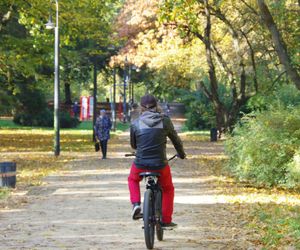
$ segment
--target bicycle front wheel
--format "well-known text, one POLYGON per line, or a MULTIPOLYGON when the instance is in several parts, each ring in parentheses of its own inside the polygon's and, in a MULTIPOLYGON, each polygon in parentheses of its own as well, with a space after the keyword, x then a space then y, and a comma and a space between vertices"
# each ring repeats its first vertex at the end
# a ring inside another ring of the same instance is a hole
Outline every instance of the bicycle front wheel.
POLYGON ((144 228, 144 232, 145 242, 148 249, 153 249, 154 243, 155 222, 154 203, 154 199, 153 192, 149 189, 145 191, 144 198, 143 212, 144 228))
POLYGON ((160 241, 164 240, 163 239, 163 234, 164 232, 161 224, 162 220, 162 193, 160 189, 156 194, 155 200, 155 204, 156 222, 156 231, 157 239, 160 241))

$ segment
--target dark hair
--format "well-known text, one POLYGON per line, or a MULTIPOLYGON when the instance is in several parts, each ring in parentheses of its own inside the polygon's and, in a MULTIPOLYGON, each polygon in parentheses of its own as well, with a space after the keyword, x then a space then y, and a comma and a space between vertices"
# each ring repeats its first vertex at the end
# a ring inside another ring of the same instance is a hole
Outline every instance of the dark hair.
POLYGON ((140 101, 141 106, 147 109, 151 109, 156 107, 157 106, 157 102, 156 98, 153 95, 148 94, 144 95, 141 99, 141 103, 140 101))

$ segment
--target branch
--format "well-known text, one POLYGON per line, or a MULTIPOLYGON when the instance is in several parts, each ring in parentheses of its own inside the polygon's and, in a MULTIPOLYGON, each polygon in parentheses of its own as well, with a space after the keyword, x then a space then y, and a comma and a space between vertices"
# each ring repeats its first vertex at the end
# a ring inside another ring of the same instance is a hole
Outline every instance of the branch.
POLYGON ((229 68, 221 53, 218 50, 214 43, 212 43, 211 46, 213 51, 216 55, 217 60, 223 69, 226 73, 230 81, 230 85, 232 89, 232 93, 235 99, 236 98, 237 98, 236 82, 235 80, 233 71, 229 68))
MULTIPOLYGON (((221 11, 220 9, 215 9, 214 12, 216 17, 224 23, 228 28, 232 36, 233 40, 233 46, 236 52, 238 59, 238 64, 240 67, 240 95, 243 100, 245 98, 245 96, 246 76, 243 55, 240 48, 239 39, 239 35, 237 31, 234 27, 233 25, 221 11)), ((234 81, 231 81, 232 92, 235 100, 237 97, 237 91, 236 86, 234 81)))
POLYGON ((212 102, 213 102, 213 97, 211 93, 209 91, 205 85, 203 81, 200 81, 199 86, 200 84, 200 87, 203 91, 207 98, 212 102))
POLYGON ((250 5, 244 0, 239 0, 246 5, 255 15, 259 16, 259 13, 250 5))
POLYGON ((278 82, 281 78, 286 72, 287 71, 284 71, 280 73, 272 83, 271 87, 267 90, 270 91, 274 88, 274 87, 277 81, 278 82))
POLYGON ((164 23, 162 24, 165 26, 170 26, 172 27, 184 29, 187 33, 188 34, 192 34, 196 37, 199 38, 203 43, 204 41, 204 36, 199 33, 195 31, 192 31, 188 25, 186 24, 178 24, 175 20, 174 22, 164 23))
POLYGON ((206 25, 204 32, 203 43, 204 41, 206 52, 206 57, 209 68, 209 73, 211 86, 212 94, 215 99, 215 100, 219 105, 218 91, 218 87, 216 75, 215 70, 215 66, 213 62, 211 50, 211 20, 209 7, 208 0, 206 0, 204 1, 205 5, 206 25))
POLYGON ((258 88, 257 73, 256 63, 255 59, 255 55, 254 50, 246 34, 246 33, 241 30, 240 31, 241 33, 244 37, 248 45, 250 51, 252 66, 254 74, 254 81, 255 91, 258 92, 258 88))
POLYGON ((240 101, 245 99, 246 95, 245 91, 246 89, 246 76, 245 69, 244 65, 241 65, 242 69, 242 70, 240 78, 240 90, 241 96, 239 98, 240 101))

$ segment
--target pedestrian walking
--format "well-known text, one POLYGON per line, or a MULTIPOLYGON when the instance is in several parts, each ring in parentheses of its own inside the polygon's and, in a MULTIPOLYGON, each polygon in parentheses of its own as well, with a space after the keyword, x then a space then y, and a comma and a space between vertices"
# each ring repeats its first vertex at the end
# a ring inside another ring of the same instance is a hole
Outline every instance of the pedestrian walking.
POLYGON ((79 118, 78 117, 80 113, 80 108, 77 101, 75 101, 73 107, 73 111, 72 109, 75 118, 79 118))
POLYGON ((166 113, 169 117, 170 113, 170 105, 167 101, 166 103, 166 113))
POLYGON ((102 159, 106 159, 107 151, 107 147, 108 141, 110 138, 110 132, 112 125, 112 123, 105 110, 104 109, 100 111, 100 114, 96 121, 94 129, 95 130, 96 140, 98 140, 100 143, 102 155, 102 159))

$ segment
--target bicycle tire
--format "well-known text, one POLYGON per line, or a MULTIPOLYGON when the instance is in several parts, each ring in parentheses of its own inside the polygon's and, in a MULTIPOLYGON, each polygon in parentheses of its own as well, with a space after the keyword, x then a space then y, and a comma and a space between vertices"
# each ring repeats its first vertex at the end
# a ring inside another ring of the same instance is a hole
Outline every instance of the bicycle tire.
POLYGON ((153 249, 154 245, 154 233, 155 229, 154 210, 154 202, 153 204, 154 199, 153 192, 149 189, 145 191, 144 198, 143 212, 144 228, 144 234, 146 246, 149 249, 153 249))
POLYGON ((158 240, 161 241, 163 240, 163 237, 164 231, 161 224, 162 220, 162 193, 160 189, 159 191, 157 191, 155 199, 155 209, 156 217, 158 220, 156 222, 156 235, 158 240))

